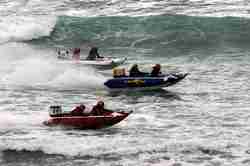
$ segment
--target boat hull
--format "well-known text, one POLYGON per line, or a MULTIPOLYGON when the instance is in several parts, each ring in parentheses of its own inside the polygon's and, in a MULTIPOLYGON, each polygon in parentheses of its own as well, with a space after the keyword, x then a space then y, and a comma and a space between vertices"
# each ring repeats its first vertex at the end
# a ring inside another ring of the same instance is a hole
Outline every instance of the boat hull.
POLYGON ((45 125, 50 126, 63 126, 76 128, 81 129, 97 129, 109 127, 114 125, 125 119, 131 112, 128 113, 124 112, 106 112, 104 115, 100 116, 73 116, 69 115, 58 117, 52 117, 47 121, 44 122, 45 125))
POLYGON ((120 77, 107 80, 104 84, 106 86, 111 89, 124 89, 128 88, 132 89, 145 88, 158 88, 167 87, 173 85, 177 83, 183 79, 189 74, 186 73, 184 74, 171 74, 163 76, 157 77, 120 77))
POLYGON ((58 58, 62 61, 59 62, 61 63, 76 64, 88 66, 92 66, 99 69, 111 69, 120 65, 124 64, 127 60, 127 58, 102 58, 98 60, 87 60, 83 59, 77 60, 62 58, 58 58))

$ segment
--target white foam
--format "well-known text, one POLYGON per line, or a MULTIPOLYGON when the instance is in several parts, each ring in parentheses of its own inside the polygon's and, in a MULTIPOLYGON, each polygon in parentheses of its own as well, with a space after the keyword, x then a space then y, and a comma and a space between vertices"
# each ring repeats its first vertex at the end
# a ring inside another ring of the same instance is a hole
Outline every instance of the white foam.
POLYGON ((29 40, 38 38, 42 36, 49 36, 53 29, 56 23, 56 17, 46 16, 40 16, 14 15, 9 15, 4 17, 0 17, 0 43, 2 43, 12 41, 18 41, 29 40))
POLYGON ((49 88, 47 87, 62 89, 66 89, 93 88, 102 88, 105 78, 101 75, 96 73, 96 72, 93 68, 80 66, 79 65, 70 63, 70 64, 59 63, 58 59, 55 58, 55 52, 46 52, 32 48, 27 45, 15 43, 16 44, 1 46, 0 51, 4 51, 6 53, 1 55, 0 54, 0 58, 3 59, 0 70, 1 84, 9 87, 13 86, 17 86, 40 87, 38 88, 44 87, 49 88))
POLYGON ((48 113, 46 112, 33 112, 29 111, 29 113, 21 112, 7 112, 3 110, 3 107, 2 107, 0 115, 0 116, 5 118, 0 121, 0 130, 1 132, 8 131, 12 131, 26 129, 33 127, 37 127, 42 126, 42 122, 48 118, 48 113))

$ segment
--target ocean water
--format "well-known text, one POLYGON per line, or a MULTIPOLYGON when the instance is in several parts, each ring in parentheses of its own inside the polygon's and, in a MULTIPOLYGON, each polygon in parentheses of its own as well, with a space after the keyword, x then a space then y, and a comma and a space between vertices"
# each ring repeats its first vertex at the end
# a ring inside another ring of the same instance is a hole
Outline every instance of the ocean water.
POLYGON ((241 0, 171 0, 167 1, 153 0, 31 0, 0 0, 0 118, 0 166, 7 166, 67 166, 97 165, 104 166, 237 166, 250 166, 250 86, 250 45, 250 2, 241 0), (134 63, 138 63, 140 68, 146 71, 150 71, 152 64, 161 63, 165 72, 186 72, 191 73, 186 78, 176 85, 163 89, 147 91, 111 91, 105 88, 103 84, 110 76, 111 70, 104 72, 91 67, 72 64, 60 63, 56 57, 56 49, 61 48, 81 47, 81 56, 86 56, 91 46, 97 46, 102 56, 128 57, 128 62, 122 66, 128 68, 134 63), (107 107, 117 110, 134 111, 127 119, 112 127, 99 130, 81 130, 67 129, 60 127, 51 128, 43 125, 43 121, 48 119, 48 107, 53 104, 61 104, 65 111, 69 111, 79 103, 93 104, 100 98, 104 100, 107 107))

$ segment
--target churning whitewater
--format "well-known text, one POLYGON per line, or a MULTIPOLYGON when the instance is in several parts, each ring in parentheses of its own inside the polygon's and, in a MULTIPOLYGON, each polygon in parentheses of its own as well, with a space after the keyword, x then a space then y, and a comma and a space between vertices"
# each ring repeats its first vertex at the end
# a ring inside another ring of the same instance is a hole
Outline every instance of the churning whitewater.
POLYGON ((193 0, 171 0, 167 1, 147 0, 140 1, 128 0, 124 1, 116 0, 57 0, 51 1, 39 0, 2 0, 0 6, 0 118, 0 166, 7 166, 27 165, 34 166, 42 165, 69 166, 87 165, 138 166, 160 166, 164 165, 175 166, 248 166, 250 162, 250 122, 249 118, 250 100, 250 73, 250 21, 249 16, 250 6, 249 2, 241 0, 205 0, 201 1, 193 0), (77 63, 63 63, 57 59, 57 50, 64 49, 81 48, 81 56, 86 57, 92 46, 97 46, 101 55, 107 57, 127 58, 127 62, 121 66, 128 69, 135 63, 139 64, 141 70, 149 72, 154 64, 161 63, 163 73, 176 72, 190 73, 187 77, 179 83, 173 86, 161 89, 140 91, 111 91, 104 86, 104 82, 112 76, 112 70, 102 70, 89 66, 81 65, 77 63), (50 105, 61 105, 63 110, 67 112, 79 104, 93 105, 100 99, 105 100, 105 107, 115 110, 128 111, 134 111, 129 117, 112 127, 98 130, 79 130, 60 127, 47 127, 42 123, 49 118, 48 109, 50 105))

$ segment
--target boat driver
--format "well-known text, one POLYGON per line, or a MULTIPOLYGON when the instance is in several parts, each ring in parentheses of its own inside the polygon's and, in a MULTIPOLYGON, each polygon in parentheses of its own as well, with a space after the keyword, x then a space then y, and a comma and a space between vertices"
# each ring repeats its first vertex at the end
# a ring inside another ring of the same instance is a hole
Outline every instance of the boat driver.
POLYGON ((159 64, 155 64, 153 67, 151 74, 152 77, 158 77, 161 73, 161 65, 159 64))
POLYGON ((85 59, 88 60, 96 60, 98 58, 105 58, 101 56, 100 56, 98 52, 98 48, 96 47, 92 47, 89 52, 89 54, 87 58, 85 59))
POLYGON ((93 108, 91 112, 91 115, 98 116, 99 115, 103 115, 104 111, 104 102, 102 101, 98 101, 97 103, 93 108))

